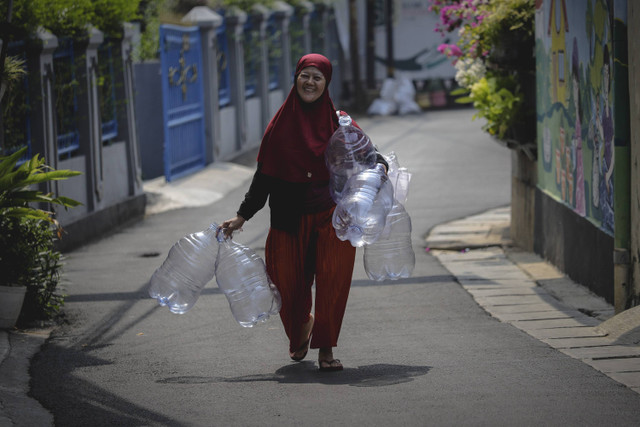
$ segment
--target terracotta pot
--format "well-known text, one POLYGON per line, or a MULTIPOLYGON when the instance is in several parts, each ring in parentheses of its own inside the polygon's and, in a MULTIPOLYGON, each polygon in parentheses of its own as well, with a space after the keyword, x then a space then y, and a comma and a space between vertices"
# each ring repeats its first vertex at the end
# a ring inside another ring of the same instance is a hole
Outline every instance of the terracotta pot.
POLYGON ((0 329, 9 329, 14 327, 21 310, 26 290, 25 286, 14 287, 4 286, 0 286, 0 329))

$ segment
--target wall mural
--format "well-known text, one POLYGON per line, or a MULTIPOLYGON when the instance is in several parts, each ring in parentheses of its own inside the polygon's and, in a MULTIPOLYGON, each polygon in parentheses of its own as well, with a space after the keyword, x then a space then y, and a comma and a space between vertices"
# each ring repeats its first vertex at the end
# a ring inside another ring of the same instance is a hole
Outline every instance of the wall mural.
MULTIPOLYGON (((612 42, 614 15, 619 19, 607 0, 539 0, 536 5, 536 35, 538 142, 538 187, 547 194, 562 202, 609 234, 613 235, 614 225, 613 192, 615 183, 613 174, 615 162, 614 137, 614 121, 615 113, 612 94, 613 57, 612 42)), ((623 12, 626 22, 626 3, 623 12)))

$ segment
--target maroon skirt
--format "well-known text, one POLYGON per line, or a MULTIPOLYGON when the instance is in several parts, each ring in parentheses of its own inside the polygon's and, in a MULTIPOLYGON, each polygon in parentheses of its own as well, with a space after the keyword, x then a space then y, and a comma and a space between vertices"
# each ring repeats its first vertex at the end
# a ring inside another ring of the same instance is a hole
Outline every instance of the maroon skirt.
POLYGON ((313 306, 312 295, 312 284, 316 283, 313 334, 310 348, 336 347, 350 289, 354 265, 356 250, 348 241, 342 241, 337 238, 332 223, 333 208, 324 212, 302 215, 297 234, 271 228, 268 235, 265 249, 267 272, 280 292, 282 299, 280 315, 286 333, 290 341, 290 351, 296 351, 305 339, 301 339, 302 327, 308 320, 313 306))

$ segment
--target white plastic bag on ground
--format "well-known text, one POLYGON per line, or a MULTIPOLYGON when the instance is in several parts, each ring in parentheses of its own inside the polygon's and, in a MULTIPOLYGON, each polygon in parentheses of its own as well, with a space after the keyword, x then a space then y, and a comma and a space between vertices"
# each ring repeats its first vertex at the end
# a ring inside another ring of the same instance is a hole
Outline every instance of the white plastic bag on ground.
POLYGON ((395 96, 397 89, 397 83, 395 79, 391 78, 386 78, 383 82, 380 92, 380 98, 387 101, 391 102, 395 102, 395 96))
POLYGON ((412 113, 417 113, 421 111, 421 109, 415 101, 416 92, 412 82, 405 76, 397 77, 396 84, 396 89, 394 99, 398 106, 398 112, 400 115, 404 115, 412 113))
POLYGON ((384 116, 391 115, 395 114, 397 111, 397 107, 395 102, 386 100, 380 98, 376 98, 372 103, 366 112, 370 115, 380 115, 384 116))
POLYGON ((421 108, 415 101, 416 92, 412 82, 409 78, 403 76, 396 78, 386 78, 383 82, 380 92, 380 97, 374 100, 367 111, 369 115, 384 115, 382 116, 397 114, 403 115, 421 112, 421 108))

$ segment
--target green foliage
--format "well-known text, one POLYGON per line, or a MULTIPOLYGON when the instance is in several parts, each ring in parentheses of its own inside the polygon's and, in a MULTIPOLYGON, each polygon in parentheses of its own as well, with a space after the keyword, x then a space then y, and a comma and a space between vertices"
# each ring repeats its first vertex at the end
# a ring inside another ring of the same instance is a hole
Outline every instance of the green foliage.
POLYGON ((5 60, 4 66, 2 72, 2 82, 9 85, 10 87, 21 81, 24 76, 26 75, 25 60, 17 57, 7 56, 5 60))
POLYGON ((32 189, 32 187, 47 182, 66 179, 80 174, 80 172, 68 170, 55 170, 46 165, 44 159, 37 155, 26 161, 16 168, 16 165, 26 152, 26 147, 6 157, 0 157, 0 218, 9 217, 46 221, 56 225, 53 213, 28 205, 35 203, 55 204, 66 208, 81 205, 77 201, 63 196, 55 197, 51 194, 46 194, 41 191, 32 189))
MULTIPOLYGON (((446 16, 441 22, 447 26, 448 31, 456 29, 459 35, 456 45, 442 45, 442 51, 455 58, 454 63, 457 71, 456 80, 461 87, 457 93, 466 95, 456 101, 462 103, 472 103, 477 111, 475 117, 485 118, 487 122, 483 128, 489 133, 503 140, 513 140, 515 127, 521 127, 529 122, 535 124, 532 105, 535 105, 535 67, 535 0, 484 0, 473 2, 474 6, 470 8, 471 2, 464 0, 450 0, 445 2, 439 1, 435 11, 441 11, 445 4, 455 7, 456 13, 446 16)), ((535 128, 529 128, 519 136, 530 140, 517 142, 527 144, 535 139, 535 128)))
POLYGON ((17 167, 19 160, 23 158, 26 151, 26 147, 6 157, 0 157, 0 285, 9 286, 26 286, 27 290, 21 316, 25 320, 48 319, 57 313, 63 301, 63 296, 55 292, 60 278, 61 254, 53 248, 57 230, 60 237, 60 229, 51 212, 35 207, 39 204, 73 207, 81 203, 66 197, 47 194, 34 188, 47 182, 66 179, 80 173, 68 170, 55 170, 46 165, 43 159, 38 154, 17 167))
POLYGON ((2 89, 0 89, 0 115, 1 119, 0 130, 3 134, 4 138, 4 148, 10 150, 17 149, 24 145, 26 138, 26 123, 25 119, 27 112, 28 106, 26 102, 26 95, 22 86, 27 76, 25 65, 25 61, 21 58, 12 56, 6 56, 2 78, 2 89))
POLYGON ((91 22, 94 15, 92 9, 92 0, 58 0, 54 1, 40 0, 31 0, 31 6, 34 10, 37 23, 58 36, 82 37, 86 35, 86 25, 91 22))
POLYGON ((174 11, 176 0, 141 0, 139 7, 139 15, 141 19, 141 38, 139 48, 135 55, 137 60, 151 60, 158 59, 159 51, 159 27, 161 23, 179 23, 179 18, 174 11))
POLYGON ((138 7, 140 0, 92 0, 93 6, 93 16, 91 22, 94 26, 104 32, 106 37, 116 37, 121 35, 123 22, 129 22, 139 18, 138 11, 138 7))
POLYGON ((7 286, 23 286, 27 287, 19 323, 27 323, 33 320, 45 320, 54 317, 59 311, 64 301, 64 297, 56 290, 60 280, 61 260, 61 254, 53 248, 55 231, 49 223, 28 218, 19 218, 4 216, 0 216, 0 285, 7 286))
POLYGON ((158 58, 159 41, 159 27, 161 23, 170 23, 181 24, 180 19, 194 7, 199 6, 206 6, 214 10, 237 8, 249 13, 254 5, 259 4, 269 7, 273 6, 275 0, 163 0, 141 0, 139 14, 141 21, 142 32, 139 50, 136 54, 137 59, 144 60, 152 60, 158 58))
POLYGON ((535 24, 535 0, 492 0, 478 7, 484 17, 476 26, 465 27, 465 31, 461 32, 461 41, 459 45, 461 50, 471 52, 478 57, 493 53, 508 40, 534 38, 535 24))
POLYGON ((518 116, 522 102, 521 97, 513 93, 517 93, 516 84, 512 78, 483 77, 470 88, 470 93, 468 98, 459 99, 458 102, 464 102, 468 101, 472 102, 474 107, 477 111, 473 118, 485 118, 486 122, 482 129, 501 139, 504 138, 511 125, 518 116))
MULTIPOLYGON (((139 0, 14 0, 12 24, 23 33, 32 33, 39 27, 45 28, 58 36, 82 37, 86 35, 86 25, 90 23, 108 35, 120 35, 122 23, 136 19, 139 0)), ((7 10, 8 0, 0 0, 0 8, 3 12, 7 10)))

